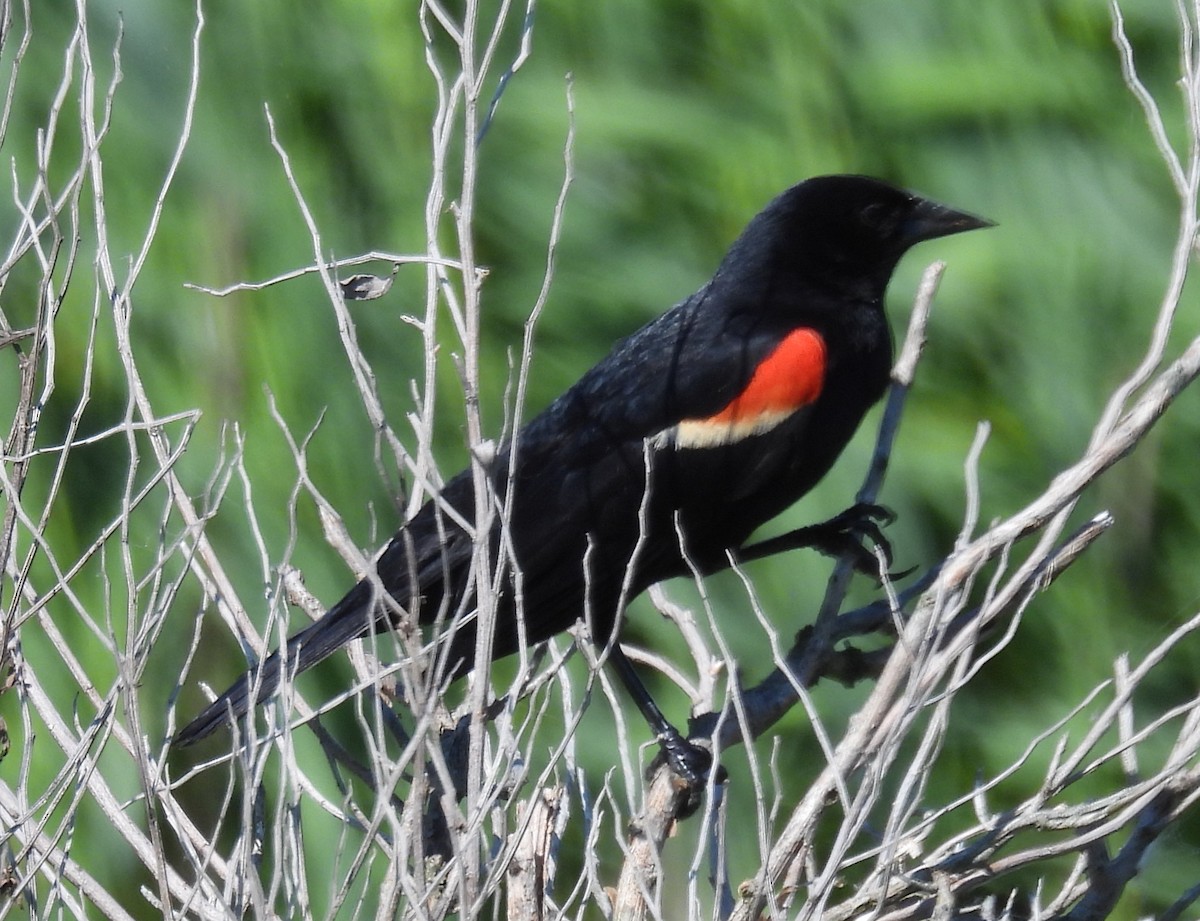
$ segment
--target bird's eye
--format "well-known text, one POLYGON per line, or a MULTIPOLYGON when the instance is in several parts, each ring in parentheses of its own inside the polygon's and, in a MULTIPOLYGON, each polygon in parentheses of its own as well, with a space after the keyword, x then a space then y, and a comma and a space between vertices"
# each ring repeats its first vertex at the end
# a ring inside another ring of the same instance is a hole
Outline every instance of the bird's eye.
POLYGON ((889 209, 883 203, 876 202, 865 205, 859 212, 859 219, 862 225, 869 229, 881 232, 885 232, 890 229, 894 222, 894 218, 889 209))

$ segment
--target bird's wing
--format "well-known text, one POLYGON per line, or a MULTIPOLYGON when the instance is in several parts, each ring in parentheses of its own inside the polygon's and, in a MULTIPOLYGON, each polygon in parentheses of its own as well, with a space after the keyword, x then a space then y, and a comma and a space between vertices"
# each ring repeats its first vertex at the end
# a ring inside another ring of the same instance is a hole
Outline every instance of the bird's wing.
POLYGON ((799 324, 788 328, 756 309, 741 310, 729 303, 730 294, 711 284, 615 346, 610 353, 523 430, 518 440, 519 467, 537 468, 557 462, 567 467, 586 466, 618 445, 665 437, 684 447, 714 446, 763 431, 812 402, 819 393, 826 373, 826 345, 819 330, 799 324))

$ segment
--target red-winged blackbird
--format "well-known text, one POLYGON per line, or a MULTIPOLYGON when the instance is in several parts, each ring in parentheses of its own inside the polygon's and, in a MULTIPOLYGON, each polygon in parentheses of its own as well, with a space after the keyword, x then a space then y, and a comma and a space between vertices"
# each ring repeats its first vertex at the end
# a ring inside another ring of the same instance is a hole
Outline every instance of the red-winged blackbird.
MULTIPOLYGON (((565 630, 587 613, 595 641, 604 644, 620 621, 622 604, 652 584, 669 577, 723 569, 756 529, 794 503, 823 477, 888 383, 893 343, 882 300, 894 268, 909 246, 925 240, 987 226, 989 222, 862 176, 827 176, 808 180, 782 193, 752 220, 701 290, 629 337, 521 430, 517 439, 489 461, 488 473, 499 512, 490 526, 491 560, 508 561, 498 592, 493 657, 501 657, 565 630)), ((289 675, 308 669, 347 643, 404 617, 411 622, 448 624, 441 650, 449 675, 469 671, 475 656, 473 538, 469 531, 476 509, 472 472, 459 473, 400 530, 375 563, 375 569, 319 620, 288 640, 285 666, 289 675)), ((278 652, 242 678, 177 735, 176 744, 189 745, 248 710, 252 688, 259 703, 277 691, 283 662, 278 652)), ((673 765, 686 772, 690 765, 682 741, 653 705, 617 646, 611 653, 636 700, 664 741, 673 765)))

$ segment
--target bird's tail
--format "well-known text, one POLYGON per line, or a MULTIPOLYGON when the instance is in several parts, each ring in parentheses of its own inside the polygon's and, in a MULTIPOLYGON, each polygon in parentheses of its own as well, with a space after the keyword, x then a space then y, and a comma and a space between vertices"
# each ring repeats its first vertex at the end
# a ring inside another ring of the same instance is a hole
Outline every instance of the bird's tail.
POLYGON ((289 639, 283 651, 274 653, 250 670, 179 732, 171 742, 176 747, 188 746, 206 737, 223 725, 232 723, 247 713, 251 707, 268 699, 278 690, 284 671, 293 676, 312 667, 349 642, 365 635, 373 629, 376 613, 376 595, 370 580, 363 580, 319 620, 289 639))

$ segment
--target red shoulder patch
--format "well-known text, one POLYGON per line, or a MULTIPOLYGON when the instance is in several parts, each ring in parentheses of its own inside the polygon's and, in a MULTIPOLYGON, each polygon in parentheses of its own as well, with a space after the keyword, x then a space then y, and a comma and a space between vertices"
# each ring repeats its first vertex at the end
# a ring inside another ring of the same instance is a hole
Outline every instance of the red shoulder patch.
POLYGON ((718 412, 710 417, 685 420, 678 425, 675 434, 676 444, 688 447, 701 447, 726 443, 769 430, 801 408, 815 401, 821 392, 826 372, 826 345, 820 334, 809 328, 801 328, 790 333, 760 362, 743 391, 718 412))
POLYGON ((826 353, 824 340, 815 330, 805 328, 792 331, 758 366, 745 389, 717 414, 705 420, 711 423, 744 423, 762 415, 783 412, 788 414, 814 401, 820 393, 824 381, 826 353))

